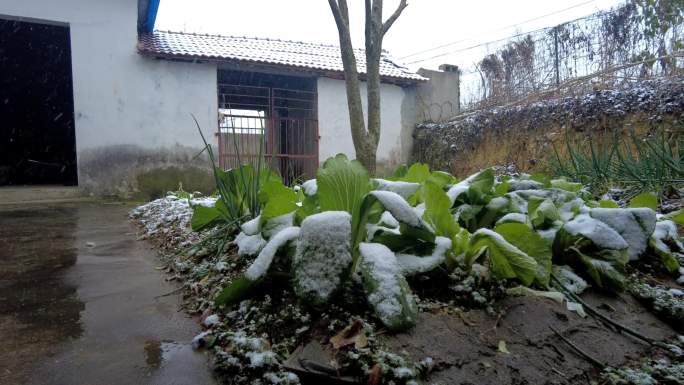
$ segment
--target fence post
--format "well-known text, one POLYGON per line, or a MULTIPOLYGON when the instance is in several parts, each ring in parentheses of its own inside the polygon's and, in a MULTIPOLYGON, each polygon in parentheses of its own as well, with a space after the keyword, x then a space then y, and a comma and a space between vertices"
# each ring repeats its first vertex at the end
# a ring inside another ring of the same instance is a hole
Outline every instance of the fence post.
POLYGON ((558 40, 558 28, 554 26, 553 30, 554 40, 554 57, 555 77, 557 87, 560 84, 559 65, 558 40))

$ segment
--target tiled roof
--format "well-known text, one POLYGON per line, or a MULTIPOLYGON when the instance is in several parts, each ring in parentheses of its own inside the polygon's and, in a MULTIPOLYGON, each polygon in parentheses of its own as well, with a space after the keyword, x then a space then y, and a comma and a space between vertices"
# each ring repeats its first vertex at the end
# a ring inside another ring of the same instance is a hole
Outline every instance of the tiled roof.
MULTIPOLYGON (((269 39, 212 35, 164 31, 155 31, 148 34, 141 34, 139 38, 139 50, 142 54, 160 57, 183 58, 260 63, 274 65, 280 65, 293 68, 343 74, 343 66, 338 46, 303 42, 269 39)), ((428 80, 395 63, 387 54, 383 53, 380 66, 380 74, 384 81, 393 81, 414 82, 428 80)), ((360 73, 365 73, 365 54, 363 49, 356 49, 357 66, 360 73)))

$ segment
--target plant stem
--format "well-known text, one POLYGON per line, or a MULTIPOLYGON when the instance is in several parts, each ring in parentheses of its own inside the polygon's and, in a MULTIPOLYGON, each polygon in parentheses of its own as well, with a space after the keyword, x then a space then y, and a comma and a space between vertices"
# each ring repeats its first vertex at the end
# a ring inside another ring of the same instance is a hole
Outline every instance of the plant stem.
POLYGON ((579 303, 592 315, 598 318, 604 322, 630 335, 651 345, 660 347, 666 349, 663 342, 654 339, 646 336, 629 327, 628 327, 613 320, 599 312, 596 309, 589 305, 578 296, 566 288, 563 284, 553 273, 551 276, 553 280, 566 295, 574 301, 579 303))
POLYGON ((549 327, 561 340, 567 344, 579 355, 583 358, 588 361, 595 366, 600 369, 605 369, 606 365, 596 359, 592 357, 577 346, 555 329, 550 326, 549 327))

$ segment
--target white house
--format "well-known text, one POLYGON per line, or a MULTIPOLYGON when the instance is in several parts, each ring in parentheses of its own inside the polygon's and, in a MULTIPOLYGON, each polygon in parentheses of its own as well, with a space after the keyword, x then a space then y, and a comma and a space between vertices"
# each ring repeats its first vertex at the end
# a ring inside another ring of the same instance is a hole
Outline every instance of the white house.
MULTIPOLYGON (((220 163, 226 168, 261 153, 289 180, 312 176, 319 163, 340 151, 354 156, 349 124, 340 52, 337 46, 289 41, 157 31, 153 27, 160 0, 26 0, 0 2, 0 117, 0 185, 47 184, 76 185, 82 190, 98 194, 124 194, 136 189, 139 175, 156 169, 173 167, 191 172, 208 166, 205 156, 196 157, 203 147, 193 116, 207 139, 218 148, 220 163)), ((385 54, 381 66, 382 127, 377 162, 388 167, 406 162, 411 151, 413 128, 420 116, 421 106, 444 102, 431 99, 429 80, 398 65, 385 54)), ((362 78, 365 69, 362 49, 356 52, 362 78)), ((458 100, 458 86, 453 94, 445 97, 458 100)), ((451 75, 458 83, 457 71, 451 75)))

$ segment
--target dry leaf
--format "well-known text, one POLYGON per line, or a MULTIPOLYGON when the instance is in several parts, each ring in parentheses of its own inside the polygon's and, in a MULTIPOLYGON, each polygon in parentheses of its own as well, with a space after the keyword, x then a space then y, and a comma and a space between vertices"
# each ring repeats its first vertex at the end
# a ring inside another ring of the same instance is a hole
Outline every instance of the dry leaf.
POLYGON ((511 354, 510 353, 507 348, 506 343, 504 340, 500 340, 498 344, 498 351, 502 353, 509 354, 511 354))
POLYGON ((353 344, 358 348, 367 346, 368 341, 363 328, 363 323, 360 319, 356 319, 336 335, 330 338, 330 342, 335 350, 353 344))
POLYGON ((354 344, 356 349, 358 349, 365 348, 368 344, 368 339, 365 333, 365 331, 361 331, 358 335, 354 344))
POLYGON ((371 370, 369 376, 368 375, 367 385, 376 385, 380 384, 381 376, 381 369, 379 364, 376 364, 371 370))

